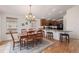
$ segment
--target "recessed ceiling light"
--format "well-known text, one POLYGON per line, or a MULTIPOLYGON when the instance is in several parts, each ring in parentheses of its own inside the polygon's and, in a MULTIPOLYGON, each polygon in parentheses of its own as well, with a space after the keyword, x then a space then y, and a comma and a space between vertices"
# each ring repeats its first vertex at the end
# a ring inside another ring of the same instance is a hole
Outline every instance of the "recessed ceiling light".
POLYGON ((55 7, 53 10, 52 8, 52 12, 55 12, 56 11, 55 7))
POLYGON ((48 15, 51 15, 51 13, 48 13, 48 15))
POLYGON ((63 11, 59 11, 59 13, 63 13, 63 11))
POLYGON ((41 17, 44 18, 46 17, 41 17))

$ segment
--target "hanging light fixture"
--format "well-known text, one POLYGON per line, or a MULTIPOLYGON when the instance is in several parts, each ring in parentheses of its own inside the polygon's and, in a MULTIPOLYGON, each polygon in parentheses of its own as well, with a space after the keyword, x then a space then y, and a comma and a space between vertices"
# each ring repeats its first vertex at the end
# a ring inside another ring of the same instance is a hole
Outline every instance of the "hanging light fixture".
POLYGON ((29 5, 29 10, 30 8, 28 15, 26 16, 26 20, 31 21, 29 22, 35 21, 35 16, 32 15, 31 8, 32 5, 29 5))

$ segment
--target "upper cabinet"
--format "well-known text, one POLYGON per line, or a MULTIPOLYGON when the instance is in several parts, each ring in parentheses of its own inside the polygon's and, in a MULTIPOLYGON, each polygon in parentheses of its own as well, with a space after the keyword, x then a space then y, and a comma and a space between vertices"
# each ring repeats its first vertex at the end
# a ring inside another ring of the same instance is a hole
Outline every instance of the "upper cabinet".
POLYGON ((42 19, 41 20, 40 24, 41 22, 41 26, 56 26, 61 23, 63 24, 63 20, 58 20, 60 19, 56 20, 52 20, 42 19))
POLYGON ((41 26, 46 26, 48 23, 46 19, 42 19, 40 20, 41 26))

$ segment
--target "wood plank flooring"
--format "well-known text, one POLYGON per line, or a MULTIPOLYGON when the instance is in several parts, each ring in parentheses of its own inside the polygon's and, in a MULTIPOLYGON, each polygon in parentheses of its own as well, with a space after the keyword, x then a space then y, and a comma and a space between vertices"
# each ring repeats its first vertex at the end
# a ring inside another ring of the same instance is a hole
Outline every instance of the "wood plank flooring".
POLYGON ((45 51, 42 52, 47 53, 79 53, 79 40, 73 39, 71 39, 69 44, 65 42, 60 43, 60 42, 55 40, 52 42, 56 42, 54 44, 43 50, 45 51))
POLYGON ((9 40, 3 40, 5 41, 0 41, 0 46, 7 44, 7 43, 11 41, 9 40))
MULTIPOLYGON (((71 39, 69 44, 68 44, 65 42, 60 43, 60 42, 56 40, 53 40, 51 41, 55 43, 53 44, 47 48, 42 51, 45 53, 79 53, 79 40, 73 39, 71 39)), ((0 43, 0 47, 6 44, 7 43, 12 41, 3 41, 1 42, 0 43)), ((2 49, 2 50, 3 50, 4 49, 2 49)), ((2 51, 1 50, 1 52, 2 52, 2 51)), ((0 48, 0 49, 1 49, 1 48, 0 48)))

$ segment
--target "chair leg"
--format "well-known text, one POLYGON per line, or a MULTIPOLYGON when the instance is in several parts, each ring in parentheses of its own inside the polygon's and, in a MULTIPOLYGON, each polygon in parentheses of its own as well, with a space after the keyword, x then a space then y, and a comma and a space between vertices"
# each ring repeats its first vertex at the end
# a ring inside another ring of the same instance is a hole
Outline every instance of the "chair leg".
POLYGON ((24 40, 24 47, 26 43, 24 40))
POLYGON ((20 51, 21 49, 21 48, 23 44, 21 40, 20 41, 20 51))
POLYGON ((13 45, 13 49, 14 51, 15 44, 14 42, 13 45))
POLYGON ((62 42, 63 38, 60 34, 60 42, 62 42))
POLYGON ((34 42, 35 44, 34 38, 32 42, 33 42, 33 48, 35 46, 34 42))
POLYGON ((69 37, 69 35, 67 39, 69 44, 70 41, 69 37))
POLYGON ((20 43, 20 51, 21 49, 21 41, 20 43))
POLYGON ((70 39, 69 41, 69 36, 66 37, 66 42, 69 43, 70 39))
POLYGON ((20 43, 20 51, 21 49, 21 41, 20 43))
POLYGON ((27 50, 28 48, 28 39, 27 41, 27 50))

